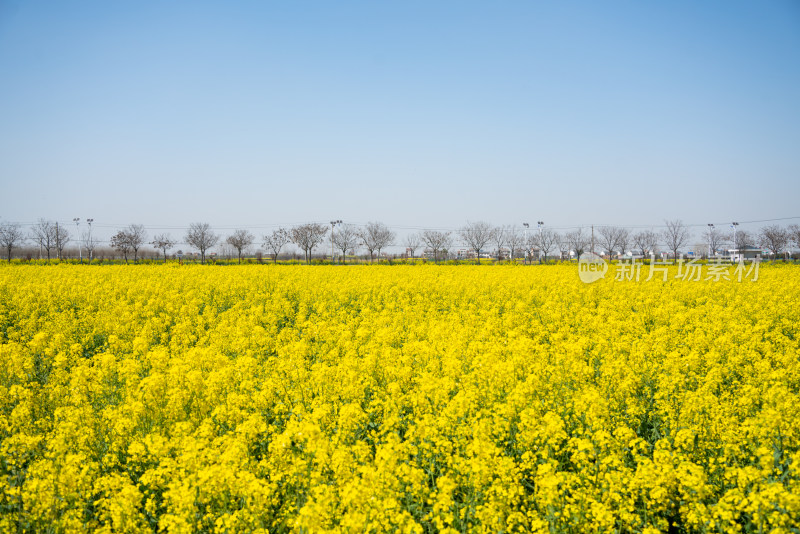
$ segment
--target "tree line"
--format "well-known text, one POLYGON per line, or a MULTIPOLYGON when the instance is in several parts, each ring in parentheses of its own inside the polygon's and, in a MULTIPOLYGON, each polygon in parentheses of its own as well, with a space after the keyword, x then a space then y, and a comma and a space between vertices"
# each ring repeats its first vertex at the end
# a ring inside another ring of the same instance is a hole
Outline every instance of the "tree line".
MULTIPOLYGON (((247 229, 238 229, 226 236, 216 233, 208 223, 191 223, 183 238, 183 243, 198 251, 201 263, 205 263, 208 252, 223 243, 235 250, 239 263, 257 240, 274 262, 290 243, 298 246, 308 264, 316 250, 329 245, 332 258, 338 254, 342 262, 363 250, 371 262, 389 247, 400 246, 406 248, 406 257, 415 258, 418 251, 435 261, 456 257, 460 259, 490 257, 497 259, 521 259, 528 261, 578 257, 589 250, 611 258, 627 254, 649 257, 662 247, 674 257, 691 242, 692 234, 689 227, 680 220, 666 221, 662 231, 646 230, 635 232, 619 226, 580 227, 568 232, 560 233, 540 222, 536 228, 512 225, 494 226, 484 221, 469 222, 455 231, 428 229, 409 234, 399 241, 395 232, 382 222, 370 222, 362 227, 336 220, 329 224, 310 223, 276 229, 258 239, 247 229), (464 248, 456 252, 458 245, 464 248)), ((82 262, 84 250, 89 261, 93 259, 99 242, 92 234, 91 223, 86 231, 73 237, 64 224, 40 219, 25 233, 19 223, 0 222, 0 244, 10 262, 14 251, 29 242, 38 247, 46 259, 63 257, 65 247, 71 242, 75 243, 82 262)), ((710 224, 700 237, 708 247, 708 256, 716 255, 727 243, 740 252, 760 245, 775 258, 788 251, 792 245, 800 248, 800 226, 795 224, 785 228, 778 225, 764 226, 757 232, 737 229, 738 224, 733 222, 731 233, 710 224)), ((179 242, 168 233, 159 233, 149 240, 145 227, 140 224, 132 224, 114 233, 108 243, 109 247, 121 255, 124 260, 138 261, 142 247, 149 244, 165 261, 179 242)))

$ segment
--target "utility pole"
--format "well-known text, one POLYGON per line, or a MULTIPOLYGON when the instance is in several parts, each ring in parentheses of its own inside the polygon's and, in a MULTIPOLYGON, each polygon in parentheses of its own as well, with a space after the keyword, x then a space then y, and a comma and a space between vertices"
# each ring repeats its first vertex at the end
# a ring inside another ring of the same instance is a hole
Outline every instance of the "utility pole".
POLYGON ((711 257, 713 252, 712 247, 713 236, 714 230, 714 224, 710 223, 708 223, 709 231, 709 260, 711 257))
POLYGON ((57 220, 55 224, 56 230, 56 237, 57 255, 57 259, 61 259, 60 234, 58 222, 57 220))
POLYGON ((593 255, 595 252, 595 246, 594 229, 594 225, 592 225, 591 228, 591 249, 593 255))
POLYGON ((736 237, 737 228, 739 224, 738 222, 732 222, 731 227, 733 228, 734 236, 734 251, 736 251, 739 256, 740 259, 741 257, 741 251, 738 250, 738 246, 737 242, 736 237))
POLYGON ((341 224, 343 220, 331 220, 330 223, 332 228, 331 231, 331 263, 333 263, 334 259, 334 229, 337 224, 341 224))
MULTIPOLYGON (((95 220, 92 218, 88 218, 86 219, 89 228, 87 240, 88 241, 87 248, 91 243, 91 234, 92 222, 95 220)), ((93 245, 92 247, 89 251, 88 249, 89 257, 89 264, 91 264, 93 253, 93 245)))
POLYGON ((528 258, 529 254, 528 239, 528 235, 529 223, 523 223, 523 225, 525 229, 525 258, 525 263, 527 263, 528 258))
POLYGON ((82 250, 80 242, 79 227, 80 218, 73 218, 73 220, 76 224, 76 234, 77 242, 79 250, 79 260, 82 265, 82 250))

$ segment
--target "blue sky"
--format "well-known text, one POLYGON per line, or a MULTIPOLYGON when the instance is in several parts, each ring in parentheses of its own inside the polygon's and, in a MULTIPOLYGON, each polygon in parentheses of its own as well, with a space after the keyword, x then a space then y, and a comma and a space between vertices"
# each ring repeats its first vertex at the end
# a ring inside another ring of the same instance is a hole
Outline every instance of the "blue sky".
POLYGON ((41 217, 64 221, 92 216, 99 227, 142 223, 151 228, 172 227, 176 236, 192 221, 205 221, 218 228, 251 227, 257 234, 277 225, 338 218, 352 223, 380 220, 403 232, 418 227, 456 228, 471 219, 506 224, 541 221, 557 228, 591 224, 656 225, 674 217, 696 224, 800 216, 800 3, 794 1, 610 2, 12 2, 0 0, 0 220, 29 222, 41 217))

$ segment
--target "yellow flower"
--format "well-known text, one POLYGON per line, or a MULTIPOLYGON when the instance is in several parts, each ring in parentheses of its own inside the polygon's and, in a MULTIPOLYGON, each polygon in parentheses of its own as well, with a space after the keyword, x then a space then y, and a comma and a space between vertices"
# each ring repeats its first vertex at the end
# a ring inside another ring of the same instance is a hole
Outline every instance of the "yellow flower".
POLYGON ((796 266, 762 266, 757 283, 681 281, 672 267, 666 281, 581 283, 572 265, 471 267, 455 266, 353 266, 346 268, 268 265, 214 267, 161 265, 40 267, 2 264, 0 272, 0 531, 227 532, 309 531, 580 532, 742 531, 788 532, 800 522, 800 331, 800 278, 796 266))

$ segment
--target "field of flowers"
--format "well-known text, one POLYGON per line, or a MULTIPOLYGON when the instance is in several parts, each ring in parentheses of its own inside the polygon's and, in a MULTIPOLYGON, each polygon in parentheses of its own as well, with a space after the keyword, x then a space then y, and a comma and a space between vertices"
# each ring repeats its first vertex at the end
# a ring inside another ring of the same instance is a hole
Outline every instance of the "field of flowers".
POLYGON ((758 280, 683 281, 670 269, 670 280, 580 282, 576 265, 514 266, 168 266, 0 266, 0 532, 239 532, 328 531, 479 532, 798 532, 800 509, 800 273, 797 267, 761 265, 758 280))

